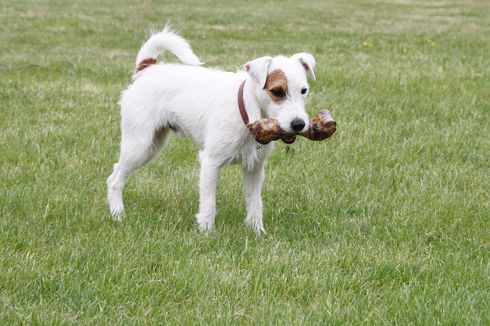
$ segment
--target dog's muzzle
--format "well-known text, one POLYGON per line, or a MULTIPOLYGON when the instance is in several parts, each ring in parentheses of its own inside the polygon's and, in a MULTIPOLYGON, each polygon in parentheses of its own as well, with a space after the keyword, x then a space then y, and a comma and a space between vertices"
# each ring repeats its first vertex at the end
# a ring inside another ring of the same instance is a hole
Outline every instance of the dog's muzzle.
POLYGON ((297 134, 313 141, 320 141, 328 138, 336 132, 336 122, 329 111, 325 109, 318 112, 314 119, 310 120, 307 131, 296 133, 287 133, 280 127, 279 122, 275 119, 270 118, 264 119, 260 119, 252 123, 249 123, 247 126, 258 143, 267 144, 272 141, 275 141, 280 139, 287 144, 291 144, 295 141, 297 134))
POLYGON ((320 141, 330 137, 336 130, 336 123, 327 109, 320 110, 312 121, 311 119, 307 130, 303 132, 298 132, 304 129, 305 124, 303 120, 299 119, 294 119, 291 123, 291 128, 297 132, 295 133, 287 133, 281 128, 279 123, 276 119, 268 118, 260 119, 252 123, 249 123, 249 118, 244 106, 243 95, 244 87, 246 81, 243 81, 239 88, 237 96, 239 111, 243 121, 254 137, 257 142, 264 145, 280 139, 287 144, 291 144, 296 140, 296 136, 300 135, 314 141, 320 141))

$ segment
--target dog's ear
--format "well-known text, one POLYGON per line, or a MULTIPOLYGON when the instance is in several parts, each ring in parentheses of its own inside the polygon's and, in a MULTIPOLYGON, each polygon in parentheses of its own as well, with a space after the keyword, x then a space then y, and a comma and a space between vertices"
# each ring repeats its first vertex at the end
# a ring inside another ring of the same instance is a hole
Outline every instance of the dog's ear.
POLYGON ((245 64, 244 68, 248 73, 256 82, 262 89, 265 85, 270 65, 272 61, 272 57, 266 56, 265 57, 261 57, 253 60, 245 64))
POLYGON ((314 57, 310 54, 306 53, 302 52, 304 53, 297 53, 290 58, 295 59, 300 61, 300 62, 308 73, 311 79, 316 80, 315 74, 314 72, 315 62, 316 64, 314 57))

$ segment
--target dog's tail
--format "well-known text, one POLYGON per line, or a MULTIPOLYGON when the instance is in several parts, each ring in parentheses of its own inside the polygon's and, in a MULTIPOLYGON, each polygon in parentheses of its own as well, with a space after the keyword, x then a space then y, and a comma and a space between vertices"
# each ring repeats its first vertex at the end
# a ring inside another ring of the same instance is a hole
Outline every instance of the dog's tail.
POLYGON ((139 52, 136 59, 136 72, 140 71, 152 64, 156 63, 156 58, 165 51, 168 50, 180 59, 184 64, 193 65, 200 65, 202 64, 198 57, 193 52, 190 46, 185 39, 180 36, 167 25, 161 32, 154 34, 144 43, 139 52))

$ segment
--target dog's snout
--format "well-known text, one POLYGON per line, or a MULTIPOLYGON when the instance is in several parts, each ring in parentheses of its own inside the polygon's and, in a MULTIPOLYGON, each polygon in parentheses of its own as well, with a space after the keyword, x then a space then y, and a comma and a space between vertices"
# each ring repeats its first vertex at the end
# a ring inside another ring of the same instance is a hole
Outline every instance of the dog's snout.
POLYGON ((295 132, 299 132, 300 131, 305 127, 305 123, 304 120, 297 118, 295 118, 291 123, 291 127, 295 132))

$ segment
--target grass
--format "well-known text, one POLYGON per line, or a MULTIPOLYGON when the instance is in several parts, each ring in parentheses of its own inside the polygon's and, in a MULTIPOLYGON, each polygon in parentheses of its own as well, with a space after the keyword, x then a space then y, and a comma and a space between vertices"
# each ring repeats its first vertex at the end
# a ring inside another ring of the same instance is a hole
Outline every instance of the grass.
POLYGON ((243 2, 195 1, 87 1, 81 2, 4 0, 0 6, 0 324, 140 324, 153 323, 176 324, 490 324, 490 180, 489 175, 490 131, 490 7, 486 1, 308 1, 243 2), (328 103, 339 125, 338 133, 323 143, 299 140, 288 153, 279 145, 269 161, 264 191, 266 236, 258 237, 243 227, 244 208, 238 167, 227 168, 220 179, 216 231, 208 235, 199 234, 194 219, 198 203, 198 166, 196 148, 188 140, 173 139, 163 155, 133 175, 125 191, 127 218, 120 224, 110 220, 105 199, 105 181, 118 154, 119 131, 118 100, 121 91, 128 85, 136 54, 149 28, 161 28, 168 19, 191 43, 198 56, 209 65, 233 70, 252 58, 263 55, 306 51, 315 54, 317 82, 312 82, 308 110, 311 114, 328 103))

